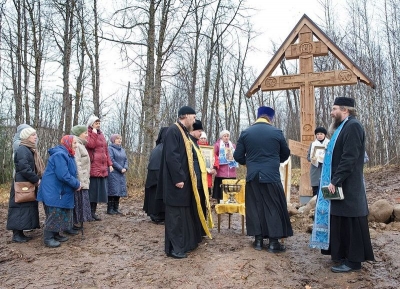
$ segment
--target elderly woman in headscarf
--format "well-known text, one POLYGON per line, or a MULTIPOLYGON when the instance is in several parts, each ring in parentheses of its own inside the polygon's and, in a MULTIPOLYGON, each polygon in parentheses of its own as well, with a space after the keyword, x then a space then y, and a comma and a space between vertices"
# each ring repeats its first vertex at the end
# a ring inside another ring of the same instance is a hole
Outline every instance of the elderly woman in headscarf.
POLYGON ((43 202, 45 210, 46 218, 43 236, 44 245, 52 248, 60 246, 60 242, 66 241, 69 238, 59 235, 60 231, 67 231, 71 230, 73 223, 74 191, 78 191, 82 188, 77 177, 77 169, 74 157, 77 144, 76 136, 70 135, 66 135, 61 140, 61 144, 48 150, 50 156, 42 180, 38 193, 37 200, 43 202))
POLYGON ((71 129, 71 133, 77 137, 77 147, 75 151, 75 160, 77 167, 78 174, 78 178, 81 184, 81 190, 74 193, 74 211, 73 218, 74 224, 81 223, 80 227, 74 225, 73 228, 75 230, 83 229, 83 223, 85 222, 95 220, 92 218, 91 209, 89 195, 90 173, 90 160, 88 152, 85 146, 87 142, 87 127, 84 125, 76 125, 71 129))
POLYGON ((162 156, 163 144, 168 127, 162 127, 159 132, 158 137, 156 141, 156 147, 152 151, 150 155, 149 162, 147 168, 147 174, 145 186, 145 193, 143 209, 154 223, 158 224, 165 220, 165 206, 162 199, 157 199, 156 196, 158 182, 159 176, 159 171, 161 163, 162 156))
POLYGON ((113 172, 112 162, 110 158, 106 139, 105 139, 104 135, 100 129, 100 120, 97 116, 91 115, 87 123, 88 131, 88 139, 86 144, 86 148, 89 154, 91 164, 90 175, 89 196, 90 198, 92 218, 97 221, 102 220, 96 213, 98 203, 108 203, 108 190, 107 179, 109 172, 113 172))
POLYGON ((7 223, 7 229, 13 231, 12 241, 19 243, 26 242, 33 238, 24 235, 23 230, 28 230, 40 228, 39 219, 38 202, 36 201, 17 203, 15 201, 14 179, 17 182, 29 182, 38 187, 40 183, 40 179, 43 173, 45 167, 43 161, 38 152, 36 147, 37 137, 36 131, 31 127, 26 127, 20 131, 19 136, 20 143, 14 154, 15 176, 11 187, 7 223))
POLYGON ((220 132, 220 138, 214 145, 214 153, 218 160, 217 164, 214 165, 214 168, 217 172, 214 179, 213 198, 219 200, 219 201, 223 199, 223 193, 221 188, 222 180, 225 179, 236 179, 236 168, 238 167, 238 163, 234 160, 233 155, 236 147, 230 140, 230 133, 227 129, 220 132))
POLYGON ((110 138, 111 143, 108 148, 109 153, 110 157, 114 170, 109 174, 108 179, 108 199, 107 214, 113 215, 122 213, 119 209, 119 205, 120 197, 126 197, 127 195, 126 177, 125 175, 128 169, 128 160, 125 151, 122 147, 122 139, 121 135, 117 134, 112 134, 110 138))

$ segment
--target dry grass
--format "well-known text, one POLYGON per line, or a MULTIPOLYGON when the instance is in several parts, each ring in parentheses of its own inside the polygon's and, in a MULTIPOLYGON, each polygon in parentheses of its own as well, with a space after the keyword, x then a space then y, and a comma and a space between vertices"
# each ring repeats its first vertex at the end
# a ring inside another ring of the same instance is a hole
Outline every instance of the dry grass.
POLYGON ((3 204, 8 203, 10 189, 10 185, 8 184, 1 184, 0 187, 0 204, 3 204))

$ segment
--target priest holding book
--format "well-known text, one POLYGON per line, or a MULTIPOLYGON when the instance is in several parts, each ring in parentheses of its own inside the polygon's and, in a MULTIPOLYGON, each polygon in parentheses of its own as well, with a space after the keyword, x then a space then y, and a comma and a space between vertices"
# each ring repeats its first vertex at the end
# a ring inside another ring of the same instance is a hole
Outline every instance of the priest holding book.
POLYGON ((321 253, 325 255, 331 255, 331 259, 338 263, 330 269, 336 273, 345 273, 360 270, 362 261, 375 261, 371 243, 368 224, 368 208, 364 182, 363 169, 365 150, 365 134, 363 126, 356 118, 355 100, 347 97, 336 97, 331 111, 332 123, 329 130, 332 136, 326 150, 322 171, 320 187, 327 186, 330 193, 335 193, 337 187, 342 187, 344 199, 333 200, 324 198, 320 188, 316 209, 313 230, 309 247, 321 249, 321 253))

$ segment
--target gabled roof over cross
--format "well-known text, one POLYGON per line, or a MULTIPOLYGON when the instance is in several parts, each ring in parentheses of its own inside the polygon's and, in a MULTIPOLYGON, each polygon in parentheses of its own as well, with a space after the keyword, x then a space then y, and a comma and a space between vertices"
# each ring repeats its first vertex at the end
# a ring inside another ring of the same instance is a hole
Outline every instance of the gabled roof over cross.
POLYGON ((289 144, 292 154, 300 157, 301 171, 299 192, 301 196, 312 196, 309 178, 309 169, 310 165, 306 158, 308 149, 310 144, 315 138, 314 134, 315 124, 315 88, 320 87, 346 85, 354 85, 361 81, 370 87, 375 88, 373 81, 311 20, 308 16, 304 15, 297 24, 246 94, 248 98, 259 90, 268 91, 295 89, 300 89, 300 142, 289 140, 289 144), (322 71, 314 72, 314 57, 327 56, 329 51, 341 62, 345 69, 340 69, 329 71, 322 71), (281 62, 284 56, 287 59, 299 59, 299 73, 290 75, 280 75, 272 76, 272 74, 281 62), (313 40, 317 37, 317 41, 313 40))
POLYGON ((322 80, 311 84, 316 87, 321 86, 328 86, 354 84, 360 81, 375 89, 375 84, 317 25, 305 14, 304 14, 292 31, 270 61, 245 95, 249 98, 260 89, 264 91, 281 90, 297 88, 303 83, 304 74, 300 75, 291 76, 290 83, 285 86, 285 76, 278 78, 270 77, 283 58, 290 59, 298 58, 304 52, 317 56, 327 55, 328 50, 347 68, 346 70, 336 71, 322 72, 324 75, 318 72, 312 72, 312 68, 308 69, 308 73, 313 73, 308 75, 307 79, 320 78, 329 78, 331 82, 322 80), (307 44, 300 45, 294 44, 298 39, 302 37, 302 31, 309 30, 320 41, 316 42, 312 42, 312 37, 306 34, 303 35, 303 42, 309 40, 313 45, 307 46, 307 44), (277 81, 281 81, 277 87, 277 81), (298 85, 294 84, 298 81, 298 85))

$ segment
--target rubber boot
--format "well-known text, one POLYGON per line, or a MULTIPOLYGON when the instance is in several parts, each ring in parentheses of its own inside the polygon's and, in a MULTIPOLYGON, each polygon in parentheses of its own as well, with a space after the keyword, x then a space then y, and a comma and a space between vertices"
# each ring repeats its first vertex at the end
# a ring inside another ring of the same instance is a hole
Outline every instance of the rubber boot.
POLYGON ((107 214, 111 215, 115 215, 117 213, 114 210, 114 197, 110 196, 108 197, 107 210, 107 214))
POLYGON ((28 241, 32 239, 33 239, 33 237, 27 236, 24 234, 24 231, 21 231, 21 236, 27 240, 28 241))
POLYGON ((55 232, 54 235, 54 239, 59 242, 65 242, 69 240, 69 239, 67 236, 63 236, 58 233, 60 232, 55 232))
POLYGON ((119 209, 119 203, 120 197, 116 196, 115 198, 114 196, 114 200, 113 204, 114 204, 113 208, 115 213, 118 214, 122 214, 122 213, 119 209))
POLYGON ((13 234, 12 241, 18 243, 23 243, 28 241, 28 239, 23 235, 23 231, 21 230, 13 230, 13 234))
POLYGON ((91 211, 92 217, 95 221, 99 221, 102 219, 100 218, 96 215, 97 203, 93 202, 89 203, 91 204, 91 211))
POLYGON ((44 245, 51 248, 55 248, 60 246, 60 242, 56 240, 55 239, 55 232, 47 231, 45 230, 43 234, 44 238, 44 245))
POLYGON ((65 230, 64 231, 65 234, 72 235, 77 235, 79 233, 78 230, 74 230, 72 227, 71 229, 65 230))

